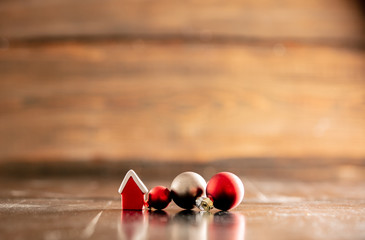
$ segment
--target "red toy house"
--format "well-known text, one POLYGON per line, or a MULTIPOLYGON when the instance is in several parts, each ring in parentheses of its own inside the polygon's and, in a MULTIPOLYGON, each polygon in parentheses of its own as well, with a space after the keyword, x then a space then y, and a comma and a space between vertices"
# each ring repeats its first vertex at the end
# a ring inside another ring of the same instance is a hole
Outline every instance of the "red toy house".
POLYGON ((122 209, 129 210, 142 210, 144 206, 145 200, 145 194, 149 191, 133 170, 129 170, 123 180, 121 184, 118 192, 121 194, 121 203, 122 209))

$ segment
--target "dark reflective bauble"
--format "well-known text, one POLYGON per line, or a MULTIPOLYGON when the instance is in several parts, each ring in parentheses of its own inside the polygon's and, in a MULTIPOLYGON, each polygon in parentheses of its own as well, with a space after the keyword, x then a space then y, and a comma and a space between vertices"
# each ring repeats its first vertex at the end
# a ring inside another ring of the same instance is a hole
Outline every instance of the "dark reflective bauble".
POLYGON ((204 179, 199 174, 192 172, 185 172, 178 175, 173 181, 171 185, 171 196, 174 202, 180 207, 186 209, 190 209, 194 208, 196 199, 201 196, 205 194, 206 183, 204 179))

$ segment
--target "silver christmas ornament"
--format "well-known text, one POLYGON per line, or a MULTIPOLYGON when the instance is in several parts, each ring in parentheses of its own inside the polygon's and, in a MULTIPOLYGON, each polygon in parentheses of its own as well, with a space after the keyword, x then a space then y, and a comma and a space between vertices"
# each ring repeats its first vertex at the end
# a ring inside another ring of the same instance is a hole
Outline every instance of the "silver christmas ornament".
POLYGON ((184 172, 175 177, 171 185, 171 195, 174 202, 180 207, 186 209, 193 209, 196 204, 196 199, 202 196, 205 196, 206 182, 203 177, 196 173, 192 172, 184 172))

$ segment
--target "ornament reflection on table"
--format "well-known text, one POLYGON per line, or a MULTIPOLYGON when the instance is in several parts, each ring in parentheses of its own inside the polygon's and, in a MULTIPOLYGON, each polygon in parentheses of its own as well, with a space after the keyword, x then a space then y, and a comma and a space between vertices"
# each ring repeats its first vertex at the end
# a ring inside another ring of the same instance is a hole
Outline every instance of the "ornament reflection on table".
MULTIPOLYGON (((176 204, 176 205, 187 210, 193 209, 195 206, 202 211, 206 211, 209 212, 214 207, 220 210, 226 211, 235 208, 242 202, 244 195, 244 187, 242 181, 235 174, 228 172, 221 172, 213 176, 207 184, 203 177, 196 173, 192 172, 183 172, 174 178, 171 185, 171 191, 167 188, 163 186, 157 186, 151 189, 148 193, 144 203, 145 207, 161 210, 167 207, 172 199, 176 204)), ((122 194, 122 209, 126 209, 126 205, 123 201, 127 200, 130 201, 135 197, 141 198, 147 191, 142 182, 138 177, 133 170, 130 170, 125 177, 118 192, 121 193, 127 182, 131 186, 130 189, 131 194, 122 194)), ((141 210, 144 208, 136 207, 135 210, 141 210)))
POLYGON ((166 212, 162 210, 150 211, 145 211, 123 210, 121 213, 120 223, 117 230, 119 239, 210 239, 215 240, 222 239, 241 240, 245 240, 245 216, 237 212, 220 211, 215 213, 205 212, 200 212, 189 210, 183 210, 176 213, 166 212))

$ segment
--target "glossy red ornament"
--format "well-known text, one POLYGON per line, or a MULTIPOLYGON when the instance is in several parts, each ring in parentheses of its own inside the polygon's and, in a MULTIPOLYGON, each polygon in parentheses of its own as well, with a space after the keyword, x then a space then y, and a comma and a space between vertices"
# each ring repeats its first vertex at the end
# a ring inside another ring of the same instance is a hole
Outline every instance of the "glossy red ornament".
POLYGON ((207 185, 206 192, 207 196, 211 199, 215 208, 226 211, 227 210, 232 209, 238 206, 242 202, 244 195, 244 187, 242 181, 235 174, 228 172, 220 172, 212 177, 209 181, 207 185))
POLYGON ((153 188, 149 191, 149 192, 147 196, 147 207, 152 208, 158 209, 159 210, 163 209, 167 207, 171 201, 171 197, 170 190, 167 188, 162 186, 158 186, 153 188))

